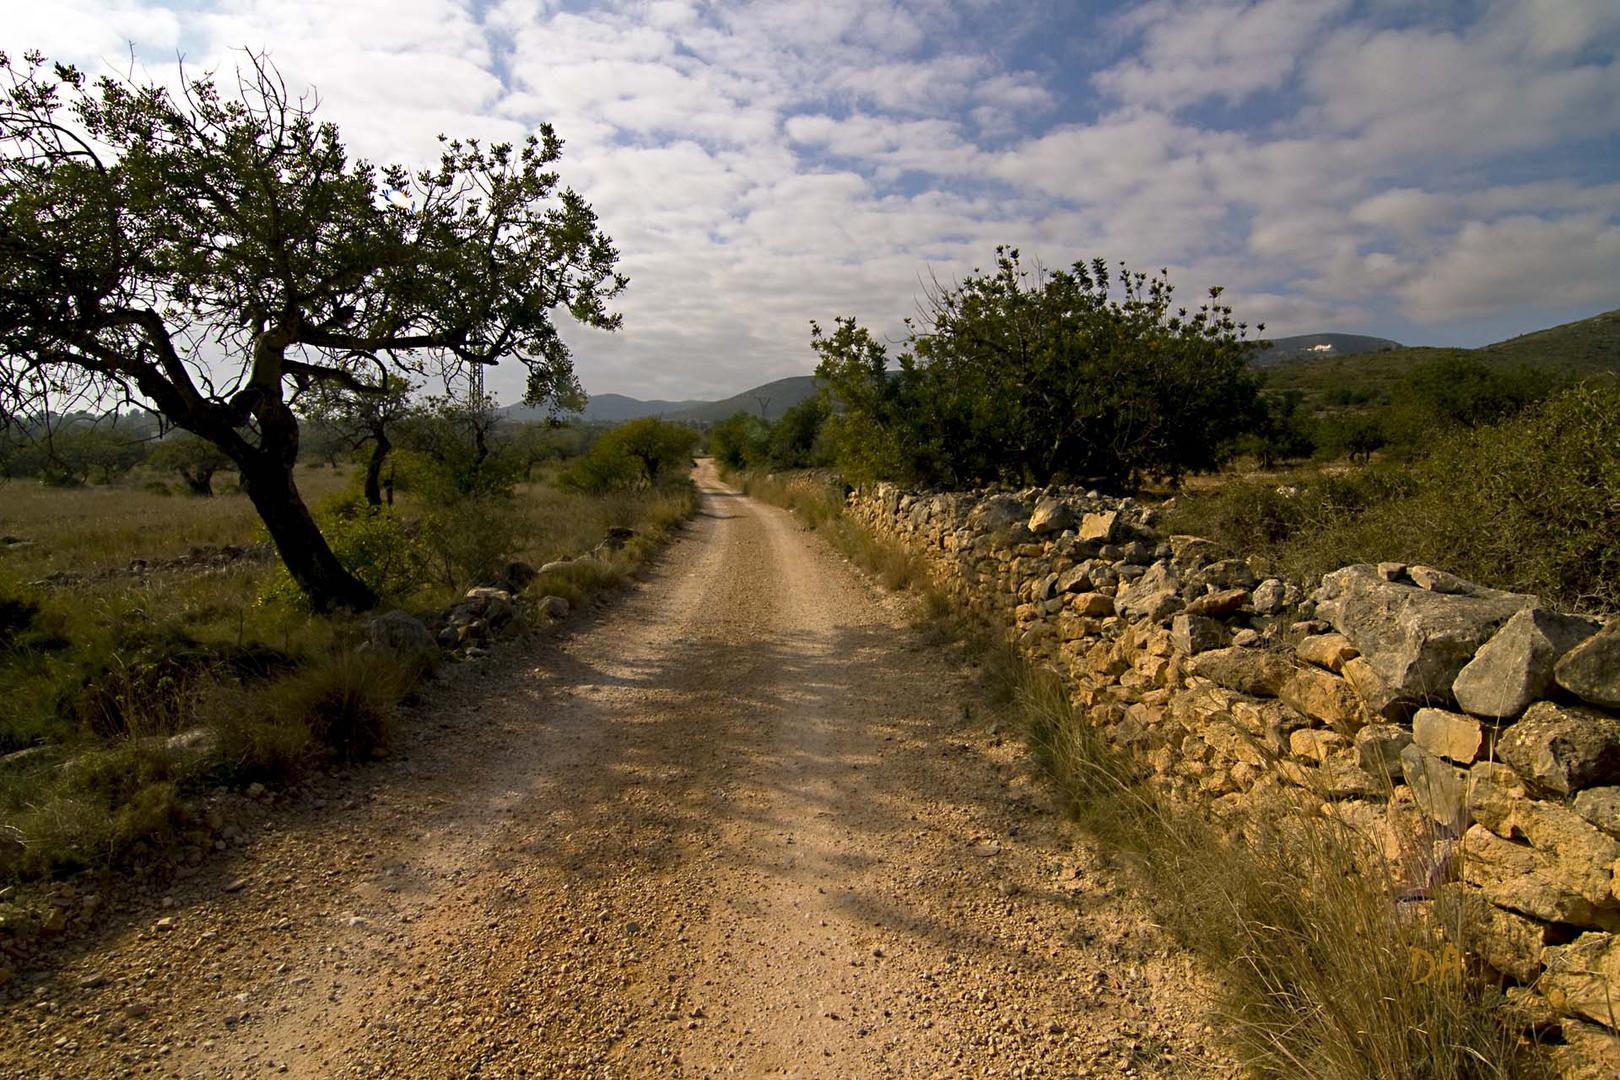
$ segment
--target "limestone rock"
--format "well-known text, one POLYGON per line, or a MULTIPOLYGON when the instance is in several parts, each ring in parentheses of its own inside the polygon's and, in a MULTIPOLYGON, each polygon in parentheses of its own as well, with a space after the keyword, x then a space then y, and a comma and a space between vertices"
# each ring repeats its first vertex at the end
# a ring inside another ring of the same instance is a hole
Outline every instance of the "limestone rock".
POLYGON ((1178 651, 1189 656, 1228 645, 1228 635, 1224 625, 1213 619, 1190 614, 1179 614, 1174 617, 1171 631, 1173 644, 1178 651))
POLYGON ((1223 688, 1256 697, 1276 697, 1282 684, 1289 676, 1289 665, 1268 651, 1234 646, 1200 653, 1189 661, 1188 669, 1192 674, 1209 679, 1223 688))
POLYGON ((1420 809, 1442 829, 1453 835, 1461 834, 1467 820, 1465 799, 1466 785, 1460 771, 1415 744, 1406 747, 1400 754, 1401 772, 1420 809))
POLYGON ((1569 944, 1545 947, 1542 952, 1543 971, 1541 990, 1563 1014, 1583 1017, 1613 1030, 1620 1025, 1620 938, 1612 933, 1585 933, 1569 944))
POLYGON ((1497 762, 1475 762, 1469 772, 1468 804, 1472 819, 1503 838, 1511 836, 1514 811, 1518 803, 1528 798, 1528 792, 1521 778, 1509 767, 1497 762))
POLYGON ((1456 676, 1497 629, 1518 611, 1536 604, 1535 597, 1492 592, 1487 595, 1452 595, 1388 581, 1371 565, 1359 564, 1326 575, 1315 597, 1317 613, 1348 638, 1387 685, 1405 699, 1446 703, 1456 676))
POLYGON ((1200 537, 1189 535, 1172 535, 1169 539, 1172 559, 1179 564, 1191 567, 1203 565, 1215 561, 1219 553, 1219 546, 1211 541, 1200 537))
POLYGON ((540 599, 537 606, 539 613, 544 616, 555 619, 560 619, 566 617, 570 610, 569 602, 563 597, 548 594, 540 599))
POLYGON ((1289 751, 1294 756, 1319 764, 1350 748, 1352 742, 1345 735, 1328 729, 1302 728, 1291 732, 1288 738, 1289 751))
POLYGON ((1368 725, 1356 733, 1355 744, 1359 766, 1371 775, 1386 780, 1400 776, 1402 772, 1401 756, 1412 740, 1410 733, 1400 726, 1384 723, 1368 725))
POLYGON ((421 620, 402 610, 394 610, 369 621, 366 627, 366 639, 372 649, 404 656, 433 652, 436 646, 433 634, 421 620))
POLYGON ((1309 667, 1295 668, 1278 689, 1277 696, 1284 702, 1310 718, 1348 734, 1353 733, 1366 722, 1358 696, 1346 681, 1325 671, 1309 667))
POLYGON ((1188 602, 1184 610, 1188 615, 1201 616, 1216 619, 1222 618, 1238 610, 1249 598, 1248 590, 1240 588, 1232 588, 1207 593, 1188 602))
POLYGON ((1415 714, 1412 725, 1413 741, 1431 753, 1463 765, 1470 765, 1478 755, 1483 743, 1483 729, 1478 721, 1469 716, 1434 708, 1422 708, 1415 714))
POLYGON ((1588 788, 1577 794, 1572 804, 1573 810, 1595 826, 1611 836, 1620 837, 1620 786, 1588 788))
POLYGON ((1482 887, 1491 903, 1542 920, 1604 929, 1620 928, 1620 915, 1612 909, 1600 909, 1561 881, 1548 858, 1527 845, 1503 839, 1476 823, 1464 836, 1462 866, 1465 881, 1482 887))
POLYGON ((1585 701, 1608 708, 1620 710, 1620 619, 1615 619, 1580 645, 1571 649, 1555 666, 1554 676, 1558 684, 1585 701))
POLYGON ((1361 701, 1368 716, 1393 721, 1402 721, 1409 715, 1410 709, 1407 703, 1378 675, 1365 658, 1357 657, 1344 662, 1342 673, 1361 701))
POLYGON ((1476 596, 1488 591, 1466 580, 1441 570, 1418 564, 1406 567, 1406 574, 1417 587, 1433 592, 1453 595, 1476 596))
POLYGON ((1613 864, 1620 856, 1620 843, 1562 804, 1538 800, 1522 800, 1515 803, 1509 821, 1511 832, 1525 838, 1536 851, 1547 856, 1559 881, 1596 908, 1618 906, 1612 891, 1613 864))
POLYGON ((1534 786, 1552 793, 1566 796, 1588 787, 1620 782, 1620 720, 1593 710, 1541 701, 1531 706, 1520 720, 1506 728, 1497 743, 1497 755, 1534 786))
POLYGON ((1533 701, 1542 696, 1552 682, 1555 662, 1598 629, 1594 621, 1541 608, 1527 608, 1516 613, 1481 647, 1470 662, 1459 673, 1452 687, 1458 706, 1474 715, 1498 719, 1518 716, 1533 701))
POLYGON ((1076 594, 1068 603, 1069 610, 1084 617, 1106 618, 1116 614, 1116 605, 1114 597, 1098 592, 1076 594))
POLYGON ((1180 583, 1169 563, 1162 560, 1153 564, 1124 592, 1118 597, 1118 609, 1126 616, 1155 622, 1168 616, 1181 608, 1180 583))
POLYGON ((1613 1029, 1567 1017, 1559 1026, 1563 1039, 1563 1045, 1550 1047, 1551 1061, 1561 1080, 1611 1080, 1620 1074, 1620 1038, 1613 1029))
POLYGON ((1074 513, 1068 505, 1059 499, 1048 497, 1039 500, 1036 505, 1027 525, 1030 532, 1038 537, 1061 532, 1073 527, 1076 521, 1074 513))
POLYGON ((1259 579, 1247 562, 1239 559, 1224 559, 1193 571, 1186 575, 1187 583, 1200 589, 1211 588, 1218 590, 1234 588, 1251 589, 1258 585, 1259 579))
POLYGON ((1301 640, 1296 647, 1296 656, 1307 662, 1336 673, 1341 672, 1345 663, 1359 656, 1359 652, 1343 634, 1334 633, 1309 636, 1301 640))
POLYGON ((1478 929, 1472 943, 1473 950, 1491 967, 1524 984, 1532 983, 1541 970, 1541 952, 1546 943, 1546 929, 1542 923, 1522 915, 1500 908, 1493 904, 1476 902, 1470 905, 1471 925, 1478 929))
POLYGON ((1122 524, 1118 510, 1085 514, 1078 529, 1078 538, 1083 541, 1102 543, 1112 543, 1121 536, 1122 524))
POLYGON ((978 532, 991 532, 1015 523, 1022 523, 1027 517, 1029 512, 1023 500, 1016 495, 1002 494, 987 497, 979 501, 967 516, 967 527, 978 532))
POLYGON ((1268 616, 1278 613, 1283 608, 1286 588, 1281 580, 1269 577, 1253 589, 1251 601, 1257 614, 1268 616))

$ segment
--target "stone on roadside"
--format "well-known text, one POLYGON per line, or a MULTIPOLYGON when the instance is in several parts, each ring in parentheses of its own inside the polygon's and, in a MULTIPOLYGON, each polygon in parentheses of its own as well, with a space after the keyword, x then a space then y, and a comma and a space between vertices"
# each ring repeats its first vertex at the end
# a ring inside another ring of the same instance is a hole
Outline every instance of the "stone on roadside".
POLYGON ((1162 560, 1152 564, 1137 580, 1117 598, 1119 611, 1127 617, 1155 622, 1163 619, 1181 609, 1180 583, 1167 561, 1162 560))
POLYGON ((1263 616, 1276 615, 1283 607, 1287 588, 1279 578, 1267 578, 1253 589, 1251 601, 1256 613, 1263 616))
POLYGON ((423 621, 402 610, 393 610, 370 621, 366 626, 366 640, 373 649, 396 655, 408 656, 435 651, 434 636, 423 621))
POLYGON ((558 619, 564 618, 569 614, 570 608, 569 602, 565 598, 554 595, 547 595, 538 600, 537 607, 540 614, 549 618, 558 619))
POLYGON ((1356 733, 1355 746, 1360 767, 1371 775, 1386 781, 1402 775, 1401 755, 1412 741, 1410 733, 1398 725, 1381 723, 1368 725, 1356 733))
POLYGON ((1078 538, 1085 542, 1111 543, 1118 539, 1122 531, 1119 511, 1102 512, 1085 514, 1078 529, 1078 538))
POLYGON ((1177 563, 1189 566, 1199 566, 1213 561, 1218 557, 1219 547, 1214 542, 1198 536, 1177 534, 1170 537, 1171 558, 1177 563))
POLYGON ((1544 696, 1553 679, 1557 661, 1599 629, 1595 621, 1538 607, 1521 610, 1512 616, 1479 650, 1458 675, 1451 689, 1460 708, 1477 716, 1500 719, 1518 716, 1533 701, 1544 696))
POLYGON ((1620 783, 1620 720, 1587 708, 1542 701, 1533 704, 1519 720, 1506 728, 1497 741, 1497 756, 1535 787, 1554 794, 1568 796, 1585 788, 1620 783))
POLYGON ((1417 702, 1448 703, 1454 679, 1484 643, 1519 610, 1537 605, 1536 597, 1480 589, 1481 596, 1440 593, 1388 581, 1371 565, 1357 564, 1325 575, 1315 596, 1317 613, 1348 638, 1388 686, 1402 697, 1417 702))
POLYGON ((1400 752, 1401 772, 1419 808, 1442 829, 1454 836, 1460 835, 1467 824, 1466 794, 1467 785, 1460 771, 1414 743, 1400 752))
POLYGON ((1249 599, 1249 592, 1241 587, 1213 591, 1197 597, 1187 603, 1184 610, 1187 614, 1215 619, 1223 618, 1239 610, 1249 599))
POLYGON ((1620 938, 1611 933, 1587 932, 1568 944, 1544 947, 1541 958, 1544 966, 1540 986, 1543 994, 1556 1002, 1561 1013, 1584 1017, 1612 1030, 1616 1029, 1616 1014, 1620 1009, 1616 1002, 1617 989, 1620 985, 1620 938))
POLYGON ((1620 709, 1620 619, 1615 619, 1564 655, 1555 665, 1554 678, 1560 686, 1585 701, 1611 709, 1620 709))
POLYGON ((1620 786, 1605 786, 1585 789, 1577 794, 1572 804, 1573 810, 1595 826, 1610 835, 1620 838, 1620 786))
POLYGON ((1300 659, 1335 673, 1341 672, 1345 663, 1359 656, 1358 651, 1343 634, 1332 633, 1307 636, 1296 645, 1295 653, 1300 659))
POLYGON ((1254 697, 1276 697, 1279 689, 1290 673, 1288 664, 1268 650, 1244 648, 1234 646, 1200 653, 1188 661, 1188 670, 1194 675, 1209 679, 1223 688, 1254 697))
POLYGON ((1479 721, 1470 716, 1434 708, 1422 708, 1414 715, 1412 729, 1413 741, 1431 753, 1463 765, 1469 765, 1476 759, 1483 744, 1483 730, 1479 721))
POLYGON ((1171 632, 1172 643, 1179 652, 1189 656, 1228 645, 1228 636, 1225 626, 1216 620, 1193 614, 1178 614, 1173 618, 1171 632))
POLYGON ((1276 696, 1307 717, 1351 735, 1366 722, 1366 715, 1353 688, 1343 679, 1313 667, 1296 667, 1281 685, 1276 696))
POLYGON ((1076 521, 1073 511, 1067 504, 1056 498, 1047 497, 1039 500, 1036 505, 1027 525, 1030 532, 1037 536, 1059 533, 1073 527, 1076 521))

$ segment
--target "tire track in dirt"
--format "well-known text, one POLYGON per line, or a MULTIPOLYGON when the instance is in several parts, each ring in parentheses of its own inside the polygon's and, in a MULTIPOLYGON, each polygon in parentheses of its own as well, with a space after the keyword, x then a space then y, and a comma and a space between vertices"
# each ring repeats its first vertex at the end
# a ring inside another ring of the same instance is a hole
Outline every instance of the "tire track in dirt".
POLYGON ((1209 986, 1158 933, 1112 871, 1061 822, 1017 747, 993 735, 965 673, 908 628, 904 599, 883 595, 784 513, 732 493, 704 469, 702 514, 650 573, 592 625, 438 691, 391 762, 360 773, 346 811, 306 808, 262 832, 234 865, 215 867, 174 892, 173 931, 155 930, 157 911, 141 912, 41 976, 0 1014, 0 1073, 17 1076, 691 1076, 1232 1076, 1202 1018, 1209 986))

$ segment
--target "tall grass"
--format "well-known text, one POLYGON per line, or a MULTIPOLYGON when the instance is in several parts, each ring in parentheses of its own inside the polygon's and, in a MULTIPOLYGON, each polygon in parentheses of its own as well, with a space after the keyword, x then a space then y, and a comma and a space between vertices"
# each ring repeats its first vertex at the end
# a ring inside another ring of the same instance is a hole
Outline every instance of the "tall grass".
POLYGON ((1402 873, 1375 839, 1307 794, 1256 806, 1246 815, 1218 822, 1199 806, 1173 801, 1147 781, 1141 769, 1076 709, 1057 675, 1030 665, 1007 649, 992 670, 1003 685, 1034 754, 1065 795, 1076 818, 1109 846, 1131 854, 1149 888, 1151 904, 1178 939, 1209 961, 1221 977, 1220 1011, 1243 1062, 1257 1076, 1332 1080, 1424 1080, 1552 1076, 1550 1068, 1521 1035, 1501 999, 1454 962, 1472 939, 1471 913, 1460 890, 1439 889, 1434 899, 1417 903, 1398 902, 1402 873))

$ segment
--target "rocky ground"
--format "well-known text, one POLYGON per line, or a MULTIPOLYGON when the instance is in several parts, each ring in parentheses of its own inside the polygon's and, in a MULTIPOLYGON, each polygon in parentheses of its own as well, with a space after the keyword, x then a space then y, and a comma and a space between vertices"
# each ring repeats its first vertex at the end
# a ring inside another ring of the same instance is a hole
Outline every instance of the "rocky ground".
POLYGON ((611 611, 528 655, 513 647, 429 695, 386 762, 296 793, 241 847, 10 987, 0 1009, 0 1074, 19 1077, 468 1076, 1229 1076, 1235 1071, 1206 1020, 1209 984, 1152 924, 1122 877, 1063 822, 1014 741, 994 734, 989 711, 959 668, 909 630, 904 599, 883 595, 781 511, 739 497, 705 473, 703 511, 688 533, 611 611))

